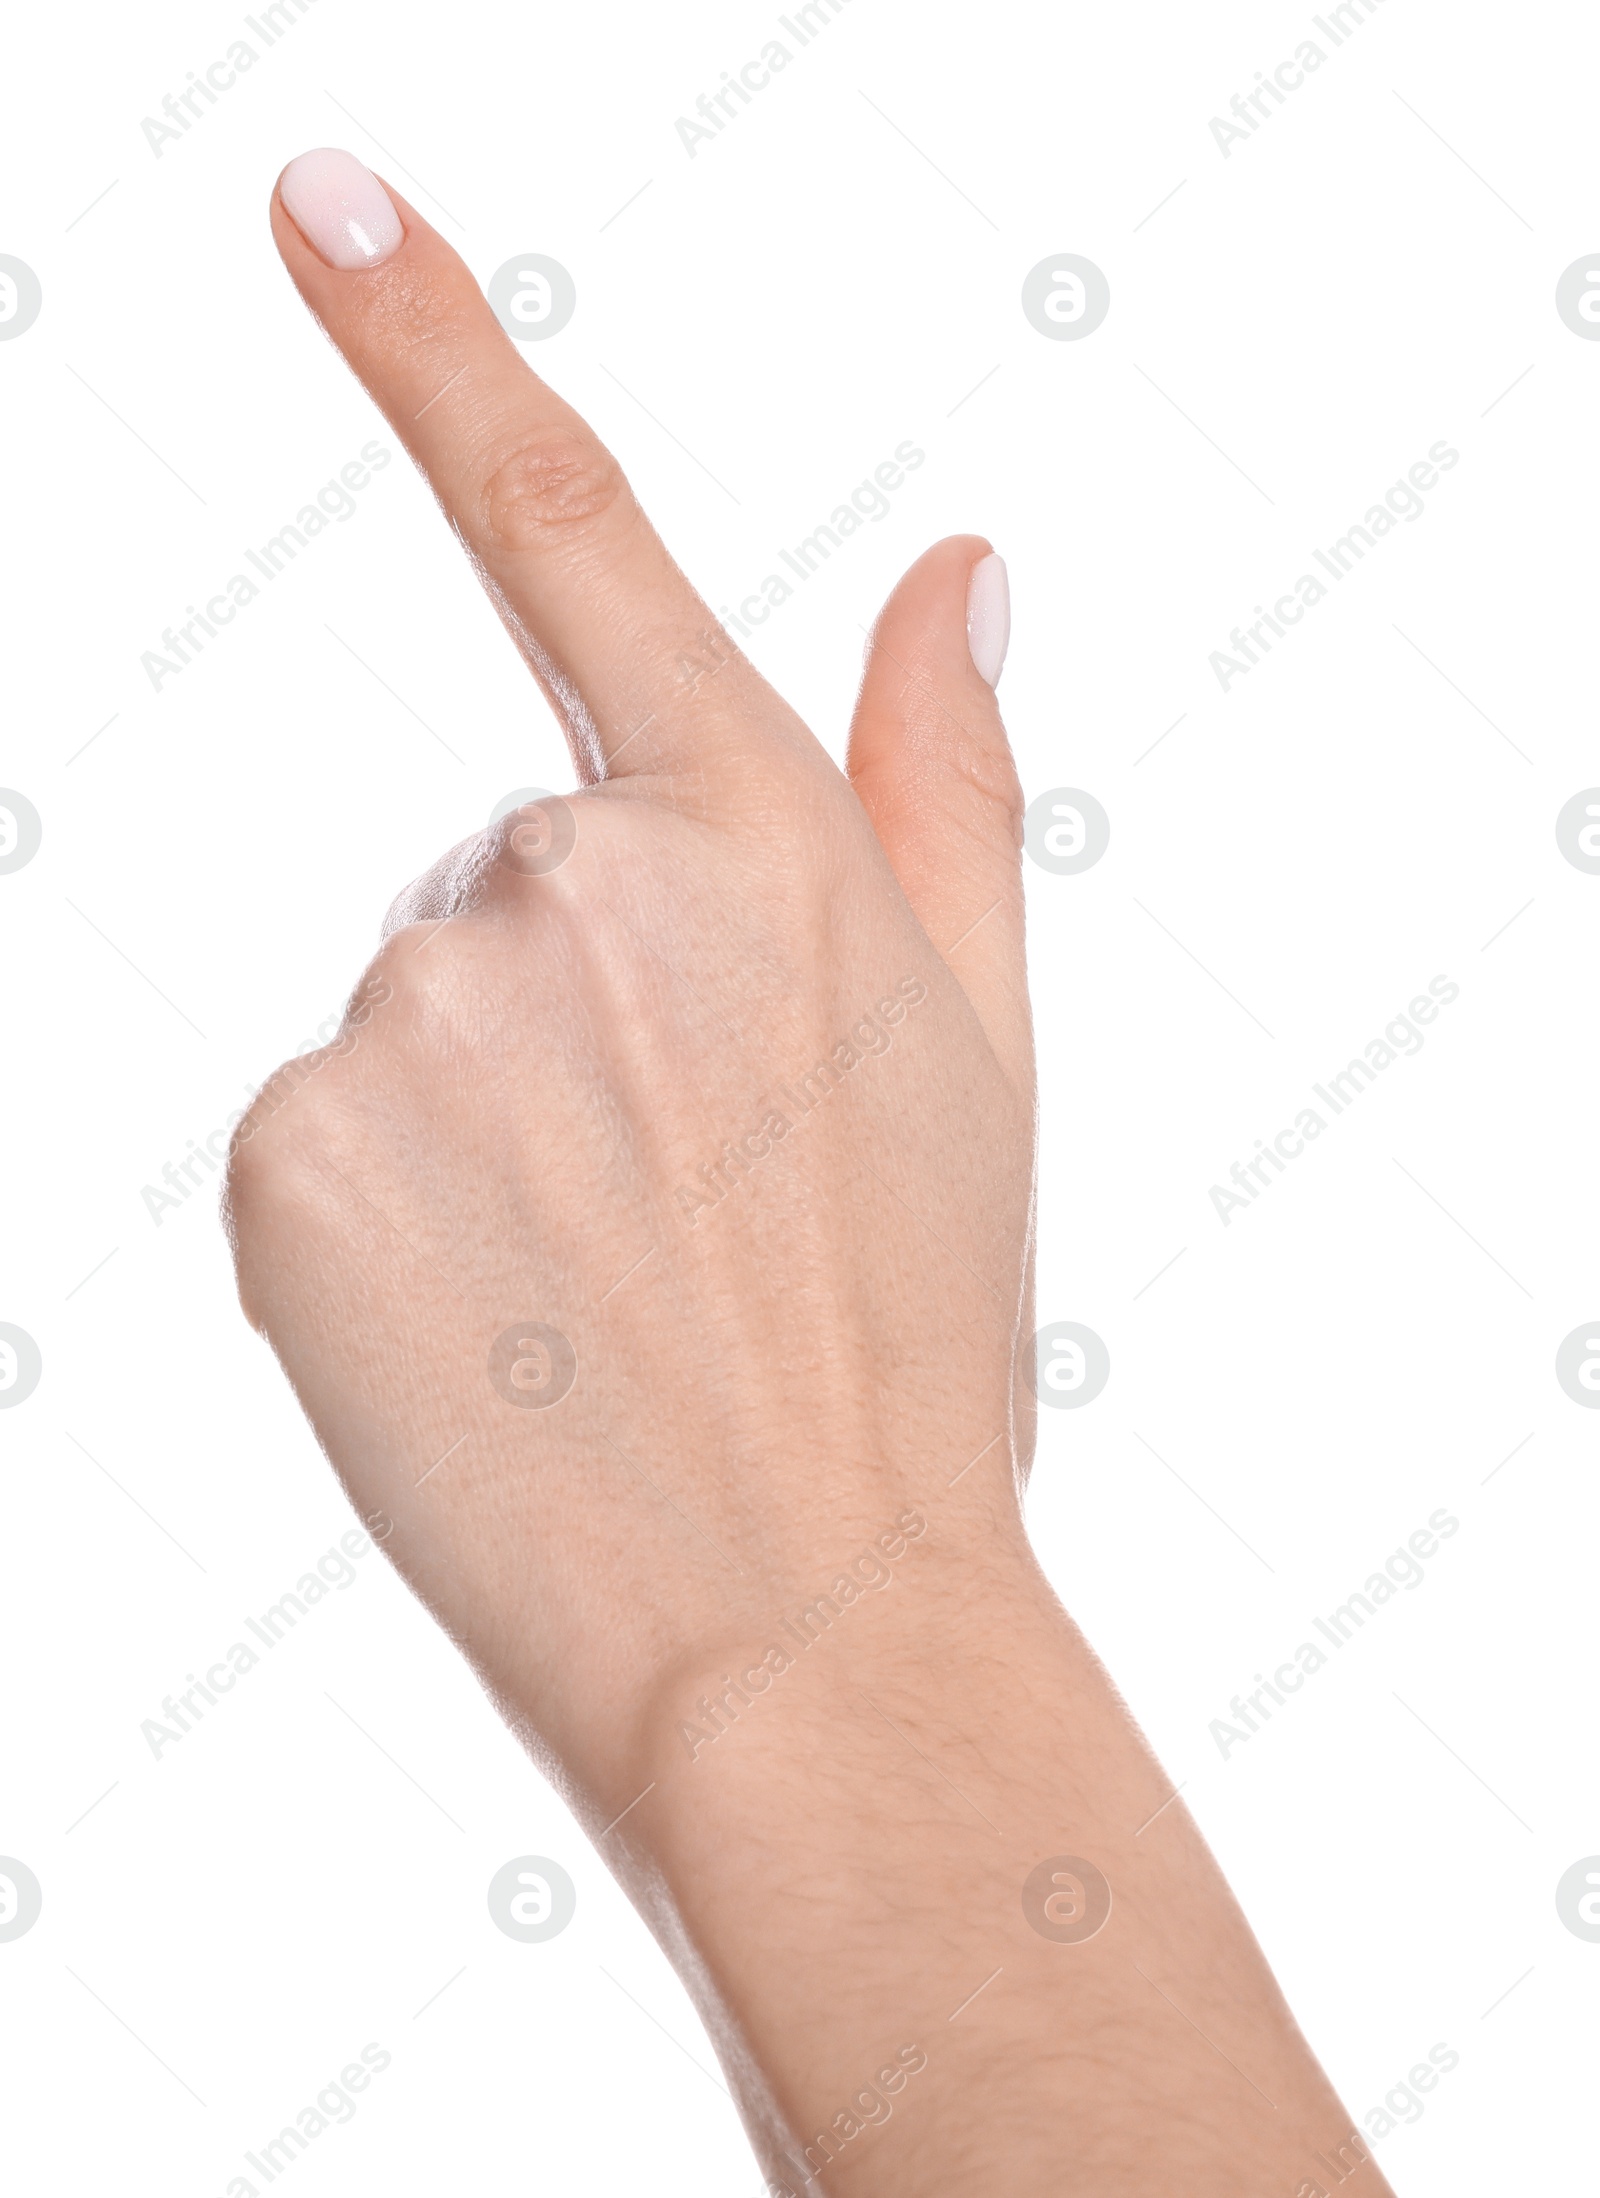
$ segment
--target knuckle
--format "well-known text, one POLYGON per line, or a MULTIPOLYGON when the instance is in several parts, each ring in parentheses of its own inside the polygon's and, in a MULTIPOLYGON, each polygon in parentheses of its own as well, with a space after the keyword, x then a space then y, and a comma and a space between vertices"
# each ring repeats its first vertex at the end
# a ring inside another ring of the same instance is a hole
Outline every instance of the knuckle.
POLYGON ((481 905, 501 905, 529 880, 552 879, 563 870, 578 843, 583 797, 547 795, 535 798, 502 816, 483 837, 487 858, 480 874, 479 895, 481 905))
POLYGON ((284 1062, 264 1083, 233 1133, 227 1154, 221 1204, 223 1225, 231 1249, 241 1306, 249 1323, 263 1333, 271 1333, 273 1305, 281 1305, 283 1281, 299 1259, 319 1260, 329 1250, 329 1167, 342 1171, 350 1162, 344 1093, 340 1091, 349 1039, 344 1038, 284 1062))
POLYGON ((594 522, 620 503, 628 495, 624 474, 611 453, 592 438, 565 428, 549 430, 519 442, 494 460, 482 492, 485 533, 493 546, 508 550, 530 550, 549 538, 550 533, 594 522))
POLYGON ((441 1011, 460 988, 470 914, 459 909, 443 917, 416 921, 392 930, 369 965, 361 988, 375 1004, 372 1020, 406 1028, 441 1011))
POLYGON ((441 924, 471 907, 487 856, 488 835, 480 832, 457 844, 396 896, 384 918, 382 934, 386 941, 401 930, 426 923, 441 924))
POLYGON ((420 1086, 431 1086, 439 1074, 453 1079, 494 1020, 496 1000, 506 986, 506 941, 495 918, 497 902, 491 871, 486 870, 469 906, 440 921, 421 921, 392 931, 369 966, 363 987, 376 1004, 365 1028, 347 1033, 351 1058, 343 1076, 359 1114, 375 1098, 381 1106, 420 1086))
POLYGON ((227 1198, 235 1215, 263 1203, 275 1203, 287 1192, 305 1157, 338 1142, 353 1093, 351 1064, 397 992, 381 954, 367 969, 349 997, 334 1037, 327 1043, 308 1048, 286 1060, 262 1083, 232 1134, 227 1155, 227 1198))
POLYGON ((247 1112, 234 1131, 229 1150, 229 1175, 248 1183, 270 1176, 287 1143, 286 1132, 304 1127, 323 1110, 319 1103, 326 1095, 329 1070, 348 1048, 342 1039, 287 1060, 259 1087, 247 1112))

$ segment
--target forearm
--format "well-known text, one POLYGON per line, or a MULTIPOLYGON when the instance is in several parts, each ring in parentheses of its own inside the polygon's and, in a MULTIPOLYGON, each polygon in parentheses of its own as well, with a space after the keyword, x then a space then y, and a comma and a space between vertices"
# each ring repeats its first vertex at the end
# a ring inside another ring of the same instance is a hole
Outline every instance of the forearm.
POLYGON ((1300 2036, 1245 1922, 1190 1819, 1077 1632, 1022 1554, 974 1571, 970 1552, 942 1545, 936 1515, 883 1589, 867 1593, 805 1643, 780 1599, 769 1624, 686 1663, 656 1694, 637 1765, 646 1796, 601 1843, 678 1963, 719 2045, 772 2187, 934 2198, 941 2192, 1140 2194, 1180 2189, 1196 2198, 1297 2192, 1324 2159, 1344 2168, 1352 2198, 1376 2198, 1389 2187, 1352 2141, 1352 2125, 1300 2036), (1098 1886, 1064 1857, 1098 1869, 1111 1895, 1104 1923, 1098 1886))

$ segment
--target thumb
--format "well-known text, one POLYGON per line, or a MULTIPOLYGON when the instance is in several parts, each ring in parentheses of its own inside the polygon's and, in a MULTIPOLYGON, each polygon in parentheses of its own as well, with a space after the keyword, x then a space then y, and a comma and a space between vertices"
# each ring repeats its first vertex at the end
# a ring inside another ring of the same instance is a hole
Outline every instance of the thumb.
POLYGON ((930 548, 899 582, 873 629, 849 744, 847 772, 917 917, 969 997, 1003 1068, 1020 1086, 1032 1085, 1032 1043, 1025 970, 1020 862, 1023 797, 994 692, 1009 639, 1009 594, 1005 565, 982 538, 956 535, 930 548))

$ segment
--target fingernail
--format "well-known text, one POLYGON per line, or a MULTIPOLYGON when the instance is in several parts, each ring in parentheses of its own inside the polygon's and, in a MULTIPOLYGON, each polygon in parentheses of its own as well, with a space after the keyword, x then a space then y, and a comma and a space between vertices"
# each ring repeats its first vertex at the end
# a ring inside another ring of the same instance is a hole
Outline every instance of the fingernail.
POLYGON ((326 263, 339 270, 352 271, 375 266, 389 257, 403 239, 403 227, 395 207, 376 177, 349 152, 325 147, 299 156, 284 171, 279 186, 282 203, 307 241, 326 263))
POLYGON ((978 673, 992 688, 998 685, 1009 645, 1011 619, 1008 574, 1003 558, 992 552, 977 563, 970 576, 967 610, 967 629, 971 658, 978 673))

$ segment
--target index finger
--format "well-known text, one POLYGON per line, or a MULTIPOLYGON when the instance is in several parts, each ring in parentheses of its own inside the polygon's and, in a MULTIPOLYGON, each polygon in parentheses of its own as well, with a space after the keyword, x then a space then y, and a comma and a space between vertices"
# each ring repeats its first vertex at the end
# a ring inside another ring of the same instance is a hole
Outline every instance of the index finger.
MULTIPOLYGON (((746 753, 752 682, 770 709, 775 700, 668 553, 635 499, 620 466, 583 419, 524 363, 461 258, 416 211, 347 152, 324 150, 304 154, 283 171, 271 206, 275 241, 300 292, 426 477, 519 648, 563 721, 584 778, 702 767, 720 746, 746 753), (718 675, 711 698, 691 669, 710 652, 718 675)), ((774 737, 809 739, 784 710, 774 737)))

